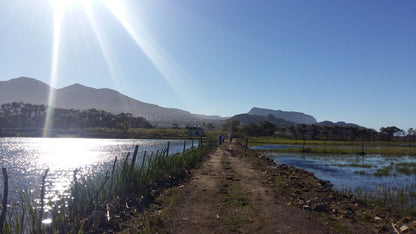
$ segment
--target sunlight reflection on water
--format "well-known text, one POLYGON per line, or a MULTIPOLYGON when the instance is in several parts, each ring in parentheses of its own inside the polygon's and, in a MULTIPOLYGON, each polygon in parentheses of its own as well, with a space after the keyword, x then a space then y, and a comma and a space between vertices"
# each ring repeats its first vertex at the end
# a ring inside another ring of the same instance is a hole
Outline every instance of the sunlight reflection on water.
MULTIPOLYGON (((59 195, 68 195, 68 189, 73 178, 75 168, 80 170, 80 174, 89 175, 108 169, 116 157, 120 158, 126 156, 128 152, 133 152, 135 144, 139 145, 139 149, 137 163, 141 163, 141 157, 145 150, 149 152, 159 150, 167 146, 167 141, 171 142, 170 153, 182 152, 183 146, 183 141, 173 140, 154 140, 120 139, 97 139, 75 138, 0 138, 0 166, 6 168, 9 176, 9 189, 12 199, 18 190, 25 189, 38 193, 42 177, 46 169, 50 169, 46 181, 46 197, 51 200, 57 199, 59 195)), ((190 142, 187 142, 187 148, 191 147, 190 142)), ((3 185, 0 191, 3 194, 3 185)), ((3 180, 2 174, 0 177, 3 180)))

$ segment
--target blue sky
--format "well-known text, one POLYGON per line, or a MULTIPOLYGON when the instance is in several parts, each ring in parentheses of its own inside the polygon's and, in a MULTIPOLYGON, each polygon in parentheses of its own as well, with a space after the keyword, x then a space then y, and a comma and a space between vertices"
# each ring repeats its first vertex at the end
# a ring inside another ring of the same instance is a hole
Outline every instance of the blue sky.
POLYGON ((313 115, 319 121, 327 120, 352 122, 378 130, 383 126, 396 126, 403 129, 416 128, 416 1, 354 0, 299 1, 279 0, 270 1, 216 0, 205 1, 199 0, 142 1, 124 0, 0 0, 0 81, 23 76, 35 78, 58 88, 77 83, 96 88, 112 88, 138 100, 166 107, 173 107, 200 114, 227 116, 248 112, 253 106, 291 111, 298 111, 313 115))

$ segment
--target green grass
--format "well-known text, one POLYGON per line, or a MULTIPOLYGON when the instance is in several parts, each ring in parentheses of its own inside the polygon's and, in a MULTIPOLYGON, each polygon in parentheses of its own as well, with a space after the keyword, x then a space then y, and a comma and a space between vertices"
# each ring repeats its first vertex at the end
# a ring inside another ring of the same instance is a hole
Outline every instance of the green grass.
MULTIPOLYGON (((305 152, 317 154, 359 154, 362 150, 362 141, 336 141, 314 140, 305 140, 305 152), (315 146, 313 147, 307 147, 309 146, 315 146), (348 148, 341 148, 346 147, 348 148)), ((398 156, 403 155, 416 156, 416 147, 403 146, 399 146, 399 144, 406 144, 403 142, 389 142, 371 141, 369 142, 364 142, 364 152, 367 154, 394 155, 398 156)), ((254 137, 249 139, 249 146, 274 144, 291 145, 303 146, 303 140, 301 139, 296 140, 292 139, 287 139, 268 137, 254 137)), ((296 153, 303 153, 303 147, 295 147, 293 148, 288 148, 280 150, 273 150, 277 152, 296 153)))
POLYGON ((404 217, 409 216, 416 216, 416 184, 412 185, 391 187, 385 186, 380 187, 375 191, 363 187, 354 189, 355 190, 344 191, 344 193, 349 194, 353 194, 359 199, 364 201, 364 202, 378 206, 389 208, 393 212, 404 217))
POLYGON ((390 175, 392 170, 393 170, 393 165, 388 165, 390 166, 386 166, 382 168, 377 169, 377 170, 374 174, 374 175, 379 177, 386 176, 390 175))
POLYGON ((376 166, 369 164, 368 164, 350 163, 352 164, 337 165, 341 167, 349 167, 364 168, 371 168, 376 166))

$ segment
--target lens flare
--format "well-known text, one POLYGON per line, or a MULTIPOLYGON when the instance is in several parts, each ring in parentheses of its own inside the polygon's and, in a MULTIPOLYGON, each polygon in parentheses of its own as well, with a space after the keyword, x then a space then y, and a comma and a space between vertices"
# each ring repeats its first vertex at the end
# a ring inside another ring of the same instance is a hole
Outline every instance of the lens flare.
POLYGON ((61 29, 62 19, 64 11, 64 5, 58 4, 64 1, 54 1, 53 4, 54 9, 53 16, 53 43, 52 60, 50 80, 49 85, 50 83, 50 88, 48 98, 48 104, 45 121, 43 133, 43 137, 47 137, 49 135, 50 129, 52 129, 53 110, 55 99, 55 89, 57 77, 59 60, 59 53, 61 29))
POLYGON ((148 32, 141 22, 137 20, 130 10, 136 8, 132 6, 126 7, 126 4, 121 1, 103 0, 102 2, 112 13, 146 56, 153 64, 161 74, 164 79, 175 92, 179 96, 184 100, 186 100, 183 90, 183 87, 187 87, 189 84, 185 80, 190 81, 189 77, 186 73, 174 60, 171 55, 158 44, 148 32))
MULTIPOLYGON (((189 94, 189 89, 186 93, 182 91, 192 84, 192 80, 173 58, 150 34, 140 19, 140 12, 140 8, 137 8, 137 2, 126 0, 100 0, 50 0, 53 10, 53 46, 51 67, 50 80, 50 88, 48 99, 48 109, 44 126, 43 136, 47 137, 53 127, 53 109, 55 102, 55 88, 57 83, 60 57, 61 35, 62 26, 65 15, 70 9, 78 9, 84 10, 93 31, 106 63, 114 83, 118 86, 117 73, 114 64, 109 53, 109 45, 105 43, 104 36, 100 31, 98 27, 99 23, 96 22, 92 8, 93 3, 101 3, 110 12, 126 31, 143 53, 152 63, 162 76, 165 81, 170 87, 183 101, 188 102, 185 94, 189 94)), ((146 2, 141 2, 141 4, 146 4, 146 2)))

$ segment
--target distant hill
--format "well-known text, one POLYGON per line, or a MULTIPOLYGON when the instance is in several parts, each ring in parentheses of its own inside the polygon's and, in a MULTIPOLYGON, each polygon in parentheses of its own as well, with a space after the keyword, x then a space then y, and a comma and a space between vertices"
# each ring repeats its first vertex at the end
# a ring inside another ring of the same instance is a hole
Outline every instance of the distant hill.
POLYGON ((294 122, 283 120, 285 119, 277 118, 272 115, 265 116, 248 114, 240 114, 232 117, 230 118, 232 119, 239 120, 241 126, 252 123, 256 124, 263 121, 267 121, 272 123, 279 127, 283 127, 287 128, 292 126, 296 126, 296 123, 294 122))
POLYGON ((116 114, 124 112, 133 114, 135 116, 144 117, 155 126, 170 126, 177 123, 179 126, 192 125, 202 125, 203 122, 221 122, 224 118, 217 116, 213 116, 195 115, 186 111, 172 108, 166 108, 136 100, 111 89, 97 89, 84 86, 80 84, 76 84, 59 89, 52 88, 48 85, 33 78, 21 77, 20 78, 12 79, 8 81, 0 81, 0 104, 15 102, 22 102, 26 103, 47 105, 48 101, 49 89, 55 90, 55 102, 54 107, 61 108, 84 110, 93 108, 110 112, 116 114))
POLYGON ((247 113, 251 115, 266 116, 273 115, 274 117, 282 119, 290 122, 294 122, 300 124, 300 123, 309 124, 313 124, 317 123, 316 119, 313 116, 309 115, 299 112, 288 111, 276 110, 267 109, 254 107, 247 113))

